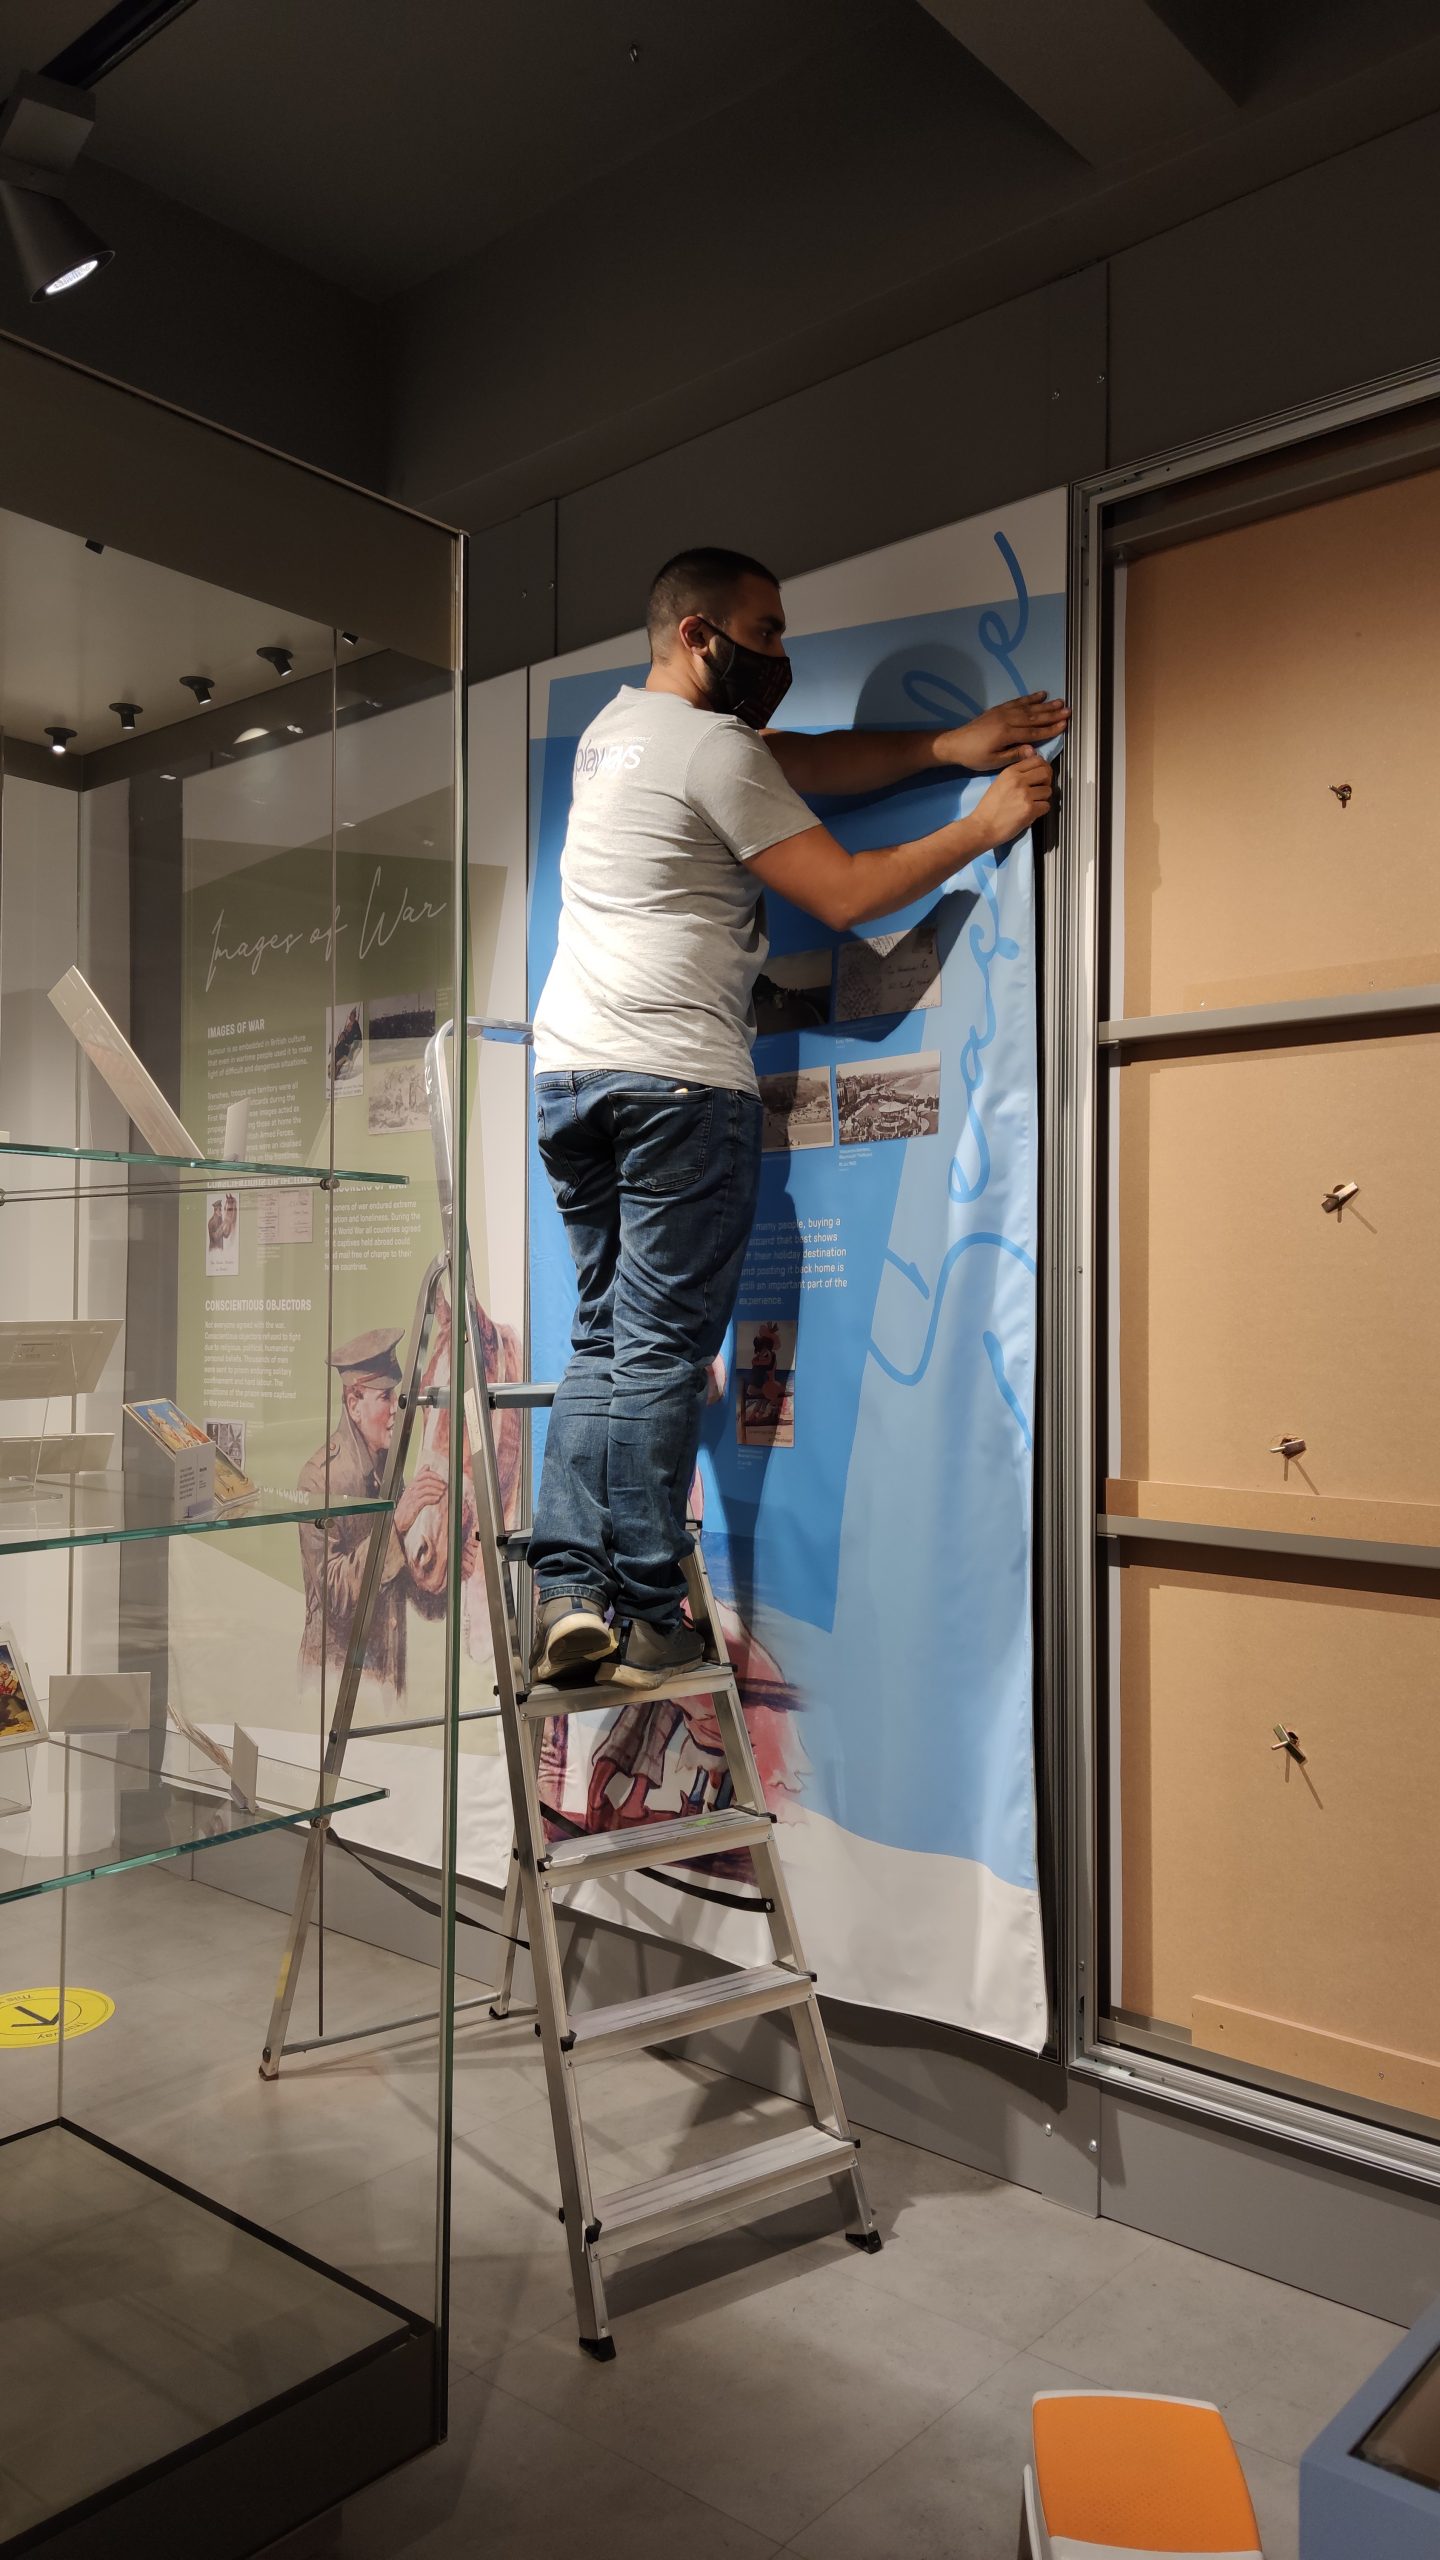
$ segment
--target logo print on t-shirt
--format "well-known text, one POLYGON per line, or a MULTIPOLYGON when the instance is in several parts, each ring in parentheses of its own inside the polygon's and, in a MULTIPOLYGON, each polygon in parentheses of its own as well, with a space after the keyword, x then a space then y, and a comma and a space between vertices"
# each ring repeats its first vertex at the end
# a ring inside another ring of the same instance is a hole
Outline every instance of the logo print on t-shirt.
POLYGON ((643 739, 622 739, 602 746, 582 741, 575 758, 574 781, 576 785, 602 775, 614 775, 635 770, 643 759, 646 743, 643 739))

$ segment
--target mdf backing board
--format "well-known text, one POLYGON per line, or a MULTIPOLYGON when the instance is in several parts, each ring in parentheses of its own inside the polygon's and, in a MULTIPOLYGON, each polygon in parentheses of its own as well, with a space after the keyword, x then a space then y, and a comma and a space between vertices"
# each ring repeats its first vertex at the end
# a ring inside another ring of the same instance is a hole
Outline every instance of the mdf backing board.
MULTIPOLYGON (((1435 1508, 1430 1528, 1412 1520, 1402 1536, 1440 1545, 1440 1327, 1434 1312, 1440 1277, 1440 1033, 1430 1033, 1132 1059, 1118 1067, 1117 1268, 1119 1443, 1109 1462, 1116 1477, 1293 1497, 1298 1531, 1314 1498, 1435 1508), (1333 1184, 1355 1180, 1360 1192, 1337 1216, 1321 1206, 1333 1184), (1305 1439, 1305 1454, 1288 1464, 1270 1449, 1284 1435, 1305 1439)), ((1350 1525, 1349 1535, 1397 1536, 1391 1521, 1350 1525)), ((1248 1524, 1276 1528, 1288 1523, 1267 1504, 1248 1524)), ((1201 1507, 1190 1516, 1237 1519, 1201 1507)))
POLYGON ((1123 573, 1123 1001, 1110 989, 1109 1013, 1139 1016, 1440 982, 1440 839, 1434 761, 1440 472, 1434 470, 1147 555, 1123 573), (1348 785, 1352 796, 1343 807, 1331 787, 1348 785))
MULTIPOLYGON (((1385 1589, 1308 1562, 1264 1576, 1189 1569, 1158 1553, 1118 1571, 1120 1635, 1119 1747, 1123 1853, 1120 2003, 1127 2012, 1194 2031, 1195 2042, 1304 2077, 1253 2020, 1291 2028, 1290 2053, 1306 2051, 1304 2037, 1339 2039, 1384 2071, 1387 2056, 1410 2060, 1400 2095, 1393 2065, 1375 2094, 1389 2103, 1440 2116, 1440 1593, 1432 1577, 1387 1575, 1385 1589), (1307 1757, 1303 1769, 1272 1746, 1276 1722, 1293 1728, 1307 1757), (1241 2044, 1213 2031, 1215 2011, 1240 2020, 1241 2044)), ((1335 2086, 1354 2087, 1365 2075, 1330 2050, 1335 2086)))

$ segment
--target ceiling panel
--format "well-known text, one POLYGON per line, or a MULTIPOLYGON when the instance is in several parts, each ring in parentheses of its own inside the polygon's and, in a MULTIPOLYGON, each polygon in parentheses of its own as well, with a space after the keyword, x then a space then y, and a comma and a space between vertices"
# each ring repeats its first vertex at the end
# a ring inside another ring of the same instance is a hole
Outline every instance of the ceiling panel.
MULTIPOLYGON (((718 9, 661 0, 366 0, 199 0, 193 8, 101 84, 93 156, 364 295, 381 298, 446 267, 669 135, 675 141, 674 198, 656 217, 694 224, 698 246, 728 223, 724 167, 699 169, 685 159, 685 129, 890 17, 902 28, 914 13, 914 0, 728 0, 718 9)), ((13 13, 36 38, 42 25, 74 14, 25 4, 13 13)))

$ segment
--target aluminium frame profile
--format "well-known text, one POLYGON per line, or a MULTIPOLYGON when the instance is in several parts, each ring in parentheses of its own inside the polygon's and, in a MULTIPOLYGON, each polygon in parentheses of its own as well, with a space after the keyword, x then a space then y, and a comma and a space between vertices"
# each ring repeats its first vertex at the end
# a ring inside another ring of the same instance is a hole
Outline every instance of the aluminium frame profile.
MULTIPOLYGON (((1047 1738, 1062 1770, 1056 1866, 1068 1883, 1058 1921, 1057 2011, 1062 2056, 1069 2071, 1118 2097, 1143 2098, 1250 2138, 1274 2139, 1343 2167, 1440 2189, 1440 2142, 1340 2114, 1321 2091, 1305 2099, 1100 2039, 1100 1892, 1108 1873, 1096 1783, 1100 1760, 1097 1711, 1109 1688, 1096 1659, 1099 1575, 1127 1550, 1097 1507, 1097 1378, 1104 1340, 1095 1278, 1101 1259, 1100 1101, 1107 1050, 1225 1036, 1220 1016, 1099 1019, 1102 850, 1108 828, 1109 716, 1107 511, 1121 502, 1440 398, 1440 367, 1427 365, 1071 485, 1069 638, 1073 715, 1059 844, 1046 881, 1043 1092, 1049 1138, 1044 1156, 1042 1353, 1049 1391, 1047 1425, 1040 1448, 1044 1563, 1040 1610, 1047 1738)), ((1422 988, 1287 1007, 1246 1007, 1228 1035, 1350 1023, 1429 1009, 1436 991, 1422 988)), ((1185 1524, 1145 1522, 1149 1538, 1161 1541, 1185 1524)), ((1230 1545, 1250 1546, 1257 1533, 1226 1532, 1230 1545)))

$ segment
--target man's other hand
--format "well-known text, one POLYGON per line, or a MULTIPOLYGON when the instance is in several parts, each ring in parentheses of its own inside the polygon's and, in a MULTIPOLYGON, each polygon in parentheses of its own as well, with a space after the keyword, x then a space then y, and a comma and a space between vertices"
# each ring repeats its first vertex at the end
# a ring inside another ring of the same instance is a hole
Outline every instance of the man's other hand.
POLYGON ((1015 751, 1015 758, 990 786, 972 814, 988 848, 1007 844, 1038 823, 1050 807, 1054 784, 1053 767, 1032 748, 1023 745, 1015 751))
POLYGON ((939 734, 935 741, 936 760, 979 772, 996 772, 1014 764, 1025 753, 1063 734, 1070 718, 1069 706, 1061 699, 1047 696, 1043 689, 993 706, 965 725, 939 734))

